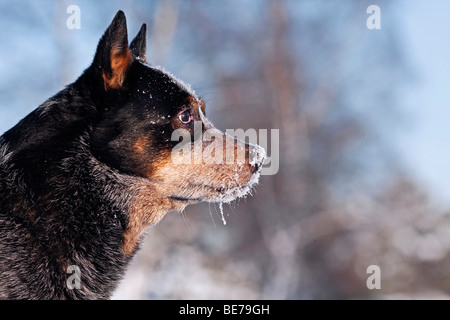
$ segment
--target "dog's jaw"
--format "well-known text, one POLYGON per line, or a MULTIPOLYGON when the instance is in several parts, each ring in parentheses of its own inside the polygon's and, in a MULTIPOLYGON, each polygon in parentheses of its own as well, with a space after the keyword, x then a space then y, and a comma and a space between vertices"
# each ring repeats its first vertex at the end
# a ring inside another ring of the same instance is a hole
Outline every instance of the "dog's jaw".
POLYGON ((213 187, 205 185, 199 187, 200 196, 181 196, 170 194, 166 186, 157 182, 146 179, 142 179, 139 183, 134 184, 130 189, 131 198, 129 203, 128 222, 127 228, 124 232, 124 241, 122 249, 125 256, 131 256, 135 253, 144 232, 148 226, 156 224, 171 210, 182 211, 189 205, 201 202, 228 203, 240 198, 244 198, 251 194, 252 189, 258 184, 260 176, 262 164, 266 158, 264 149, 259 146, 252 146, 253 158, 250 159, 250 167, 255 171, 251 175, 247 183, 242 185, 232 186, 213 187))

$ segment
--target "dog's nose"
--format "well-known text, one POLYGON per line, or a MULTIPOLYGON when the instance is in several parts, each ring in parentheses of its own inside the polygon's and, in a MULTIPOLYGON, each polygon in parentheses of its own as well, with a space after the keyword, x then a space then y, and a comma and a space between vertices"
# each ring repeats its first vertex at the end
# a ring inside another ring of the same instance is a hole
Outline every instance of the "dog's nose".
POLYGON ((254 173, 258 172, 261 168, 266 158, 266 154, 265 149, 258 145, 249 144, 249 164, 251 165, 253 172, 254 173))

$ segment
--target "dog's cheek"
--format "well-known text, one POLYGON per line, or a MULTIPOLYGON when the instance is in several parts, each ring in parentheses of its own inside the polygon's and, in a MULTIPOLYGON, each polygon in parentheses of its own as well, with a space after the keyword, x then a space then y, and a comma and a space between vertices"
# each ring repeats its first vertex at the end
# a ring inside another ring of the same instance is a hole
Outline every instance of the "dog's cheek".
POLYGON ((155 149, 152 145, 152 140, 149 136, 145 135, 141 135, 133 142, 132 147, 132 152, 130 152, 129 156, 131 160, 134 164, 133 168, 136 174, 142 177, 151 179, 153 178, 155 167, 157 169, 159 156, 155 158, 155 154, 156 155, 165 153, 155 149))

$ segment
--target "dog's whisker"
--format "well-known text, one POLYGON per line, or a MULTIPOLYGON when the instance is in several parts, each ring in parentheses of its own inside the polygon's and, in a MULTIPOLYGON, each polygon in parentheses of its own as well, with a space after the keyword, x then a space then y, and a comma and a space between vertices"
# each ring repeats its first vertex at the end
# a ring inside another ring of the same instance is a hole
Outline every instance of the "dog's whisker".
POLYGON ((211 209, 211 202, 208 203, 209 212, 211 219, 213 223, 215 229, 217 228, 212 214, 211 209))
POLYGON ((182 213, 181 214, 186 225, 189 232, 191 232, 191 226, 189 222, 186 214, 184 210, 180 212, 182 213))

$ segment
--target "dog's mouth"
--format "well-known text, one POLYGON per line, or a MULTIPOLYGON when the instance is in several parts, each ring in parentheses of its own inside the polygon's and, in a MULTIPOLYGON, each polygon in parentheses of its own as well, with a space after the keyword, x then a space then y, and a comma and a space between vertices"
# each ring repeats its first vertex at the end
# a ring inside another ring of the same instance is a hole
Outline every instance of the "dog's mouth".
POLYGON ((203 199, 201 198, 195 198, 176 196, 169 196, 170 199, 175 201, 182 202, 190 203, 190 202, 194 203, 203 201, 203 199))
MULTIPOLYGON (((189 202, 187 203, 194 202, 201 202, 206 201, 213 202, 213 199, 227 193, 228 189, 227 188, 219 187, 215 187, 207 185, 205 185, 195 184, 195 189, 198 190, 205 190, 206 188, 208 194, 206 196, 200 197, 173 196, 175 195, 169 197, 170 199, 181 202, 189 202)), ((206 192, 201 192, 204 193, 206 192)))
POLYGON ((176 187, 171 188, 173 193, 168 197, 174 202, 174 207, 179 207, 183 208, 187 205, 202 202, 219 203, 220 207, 223 203, 229 203, 240 198, 244 198, 252 194, 254 187, 258 184, 263 163, 265 159, 265 151, 260 147, 254 146, 250 155, 254 154, 250 159, 248 165, 245 166, 241 164, 234 166, 229 165, 224 168, 209 169, 206 173, 204 169, 197 174, 188 173, 186 179, 176 180, 176 187))
POLYGON ((205 184, 191 183, 190 188, 192 192, 192 195, 173 195, 169 197, 172 200, 188 204, 202 202, 229 203, 239 198, 244 198, 251 194, 254 187, 258 184, 260 175, 259 171, 257 173, 253 174, 250 180, 246 184, 242 185, 238 185, 225 187, 221 186, 214 186, 205 184))

